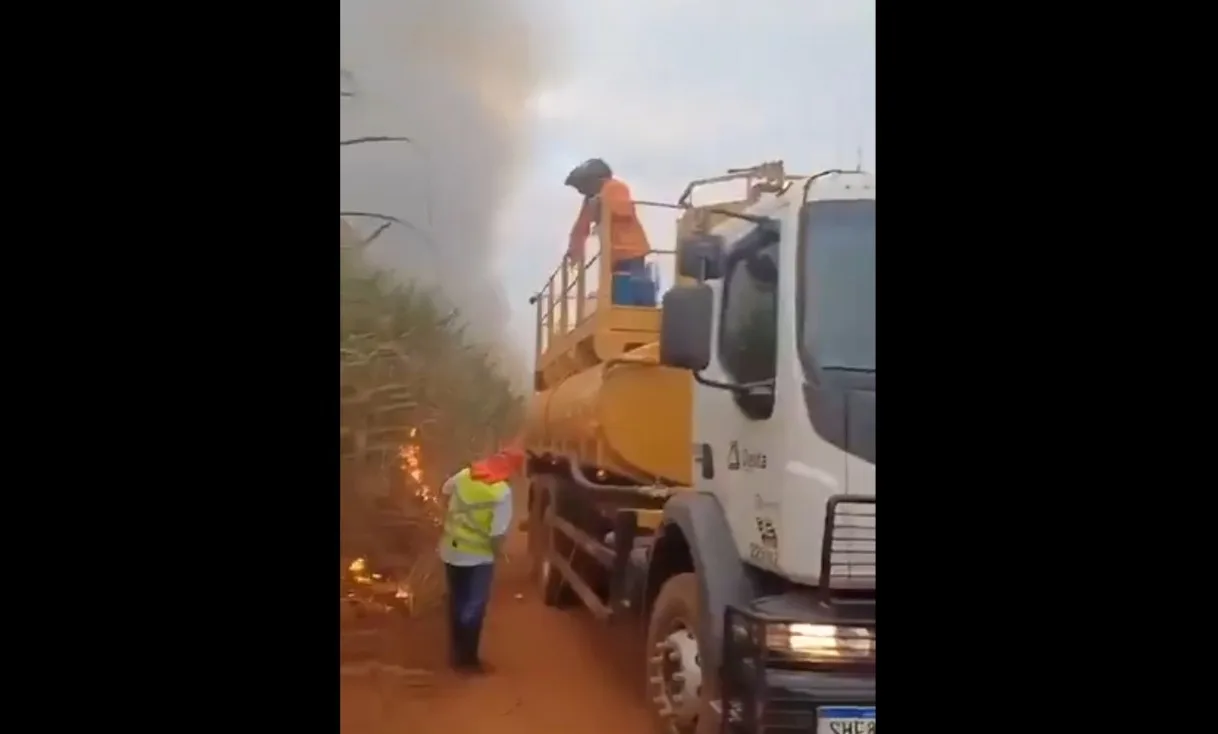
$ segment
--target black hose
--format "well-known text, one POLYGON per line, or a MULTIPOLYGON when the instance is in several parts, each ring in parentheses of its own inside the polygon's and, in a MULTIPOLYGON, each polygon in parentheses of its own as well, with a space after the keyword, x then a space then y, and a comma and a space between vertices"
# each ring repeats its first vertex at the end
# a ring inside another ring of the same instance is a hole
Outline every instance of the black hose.
POLYGON ((573 456, 568 456, 567 459, 572 480, 581 487, 588 490, 603 492, 614 492, 627 494, 640 495, 653 498, 665 498, 670 495, 670 491, 667 487, 638 485, 615 485, 598 483, 591 480, 582 472, 578 460, 573 456))

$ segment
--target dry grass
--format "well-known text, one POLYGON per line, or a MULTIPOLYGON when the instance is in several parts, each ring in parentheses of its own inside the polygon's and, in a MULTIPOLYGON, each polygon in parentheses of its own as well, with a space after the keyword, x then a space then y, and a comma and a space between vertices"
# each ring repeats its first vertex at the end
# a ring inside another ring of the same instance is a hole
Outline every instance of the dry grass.
POLYGON ((340 363, 341 367, 341 550, 343 566, 356 557, 367 559, 371 568, 401 589, 392 602, 408 615, 423 614, 441 602, 444 582, 435 550, 440 524, 436 489, 448 474, 515 433, 524 406, 501 373, 491 351, 468 341, 458 313, 442 309, 435 293, 394 283, 386 275, 369 268, 356 248, 342 250, 340 363))

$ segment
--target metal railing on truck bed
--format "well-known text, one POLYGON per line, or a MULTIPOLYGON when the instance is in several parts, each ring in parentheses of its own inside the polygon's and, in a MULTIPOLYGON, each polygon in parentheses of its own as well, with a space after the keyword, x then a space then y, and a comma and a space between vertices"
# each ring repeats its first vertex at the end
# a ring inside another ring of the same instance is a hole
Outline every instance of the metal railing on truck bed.
MULTIPOLYGON (((604 211, 582 254, 573 258, 565 256, 530 302, 536 306, 535 337, 535 390, 545 390, 573 374, 618 356, 659 338, 659 306, 663 293, 657 283, 652 303, 640 306, 614 302, 612 264, 603 243, 610 242, 610 216, 604 211)), ((698 231, 708 231, 729 218, 727 212, 741 212, 756 203, 764 193, 782 193, 793 182, 807 177, 785 174, 783 161, 769 161, 755 166, 730 170, 724 175, 691 181, 675 204, 636 200, 635 207, 660 207, 681 212, 676 222, 677 242, 698 231), (695 203, 692 196, 709 186, 744 183, 745 195, 718 201, 695 203)), ((644 260, 649 271, 662 274, 665 285, 675 285, 675 250, 652 249, 644 260)))
POLYGON ((532 299, 536 309, 535 332, 535 389, 540 391, 556 384, 571 375, 656 340, 659 333, 659 303, 662 297, 661 281, 672 283, 672 257, 675 251, 653 249, 644 258, 648 279, 656 286, 649 305, 632 305, 614 302, 612 263, 604 244, 610 241, 607 214, 589 238, 583 252, 575 257, 564 255, 559 265, 532 299))

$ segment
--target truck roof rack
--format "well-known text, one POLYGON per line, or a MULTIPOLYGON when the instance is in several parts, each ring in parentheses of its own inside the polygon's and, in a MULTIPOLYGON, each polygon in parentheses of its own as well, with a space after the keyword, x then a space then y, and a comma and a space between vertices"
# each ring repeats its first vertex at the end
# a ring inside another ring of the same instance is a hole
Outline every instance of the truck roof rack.
POLYGON ((690 235, 709 231, 728 218, 726 214, 711 209, 740 213, 757 203, 763 194, 782 194, 796 181, 805 180, 807 176, 795 174, 787 174, 783 160, 766 161, 750 167, 729 169, 725 174, 708 178, 694 180, 687 185, 678 200, 678 206, 685 210, 677 222, 677 239, 679 243, 690 235), (697 191, 707 186, 733 182, 742 181, 745 187, 744 197, 732 200, 694 204, 691 200, 697 191))

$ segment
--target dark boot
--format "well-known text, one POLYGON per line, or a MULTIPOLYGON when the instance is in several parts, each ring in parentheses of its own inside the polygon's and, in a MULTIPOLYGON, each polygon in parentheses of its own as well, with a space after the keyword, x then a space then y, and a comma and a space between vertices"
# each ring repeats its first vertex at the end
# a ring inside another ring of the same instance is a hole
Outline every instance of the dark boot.
POLYGON ((476 647, 473 646, 469 628, 465 626, 460 626, 458 634, 458 641, 456 651, 457 668, 467 670, 476 666, 478 661, 476 651, 476 647))

